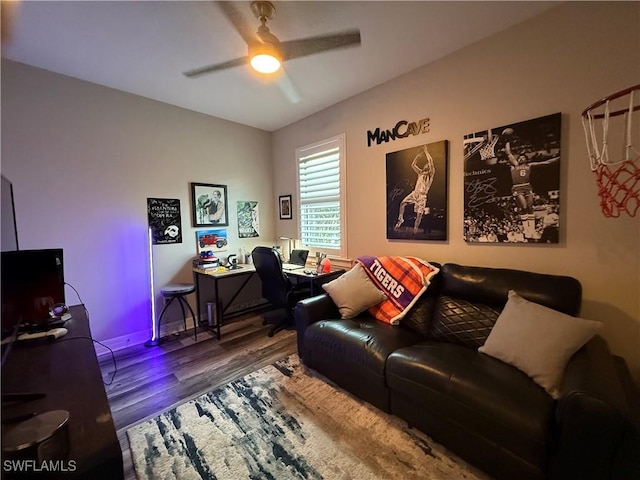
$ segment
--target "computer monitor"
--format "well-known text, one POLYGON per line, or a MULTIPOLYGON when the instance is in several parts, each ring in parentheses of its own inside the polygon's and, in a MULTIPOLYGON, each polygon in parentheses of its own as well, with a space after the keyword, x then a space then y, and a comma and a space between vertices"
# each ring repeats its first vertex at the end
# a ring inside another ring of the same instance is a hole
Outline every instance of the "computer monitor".
POLYGON ((306 263, 309 252, 308 250, 293 249, 291 253, 289 263, 304 266, 306 263))

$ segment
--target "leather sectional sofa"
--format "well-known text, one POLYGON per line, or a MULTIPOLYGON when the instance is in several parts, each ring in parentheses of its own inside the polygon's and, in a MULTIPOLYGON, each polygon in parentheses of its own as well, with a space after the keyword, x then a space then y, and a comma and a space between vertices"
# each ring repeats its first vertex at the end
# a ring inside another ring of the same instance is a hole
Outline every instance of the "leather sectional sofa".
POLYGON ((577 315, 581 304, 581 284, 573 278, 520 271, 444 264, 424 293, 396 327, 379 321, 365 312, 352 319, 343 319, 329 295, 324 294, 299 302, 294 310, 299 355, 304 363, 355 396, 401 418, 495 478, 512 479, 613 479, 638 478, 638 435, 632 421, 634 387, 624 361, 611 355, 603 338, 596 335, 571 357, 565 369, 558 398, 554 398, 519 369, 477 350, 486 340, 507 300, 509 290, 516 290, 523 298, 572 316, 577 315))

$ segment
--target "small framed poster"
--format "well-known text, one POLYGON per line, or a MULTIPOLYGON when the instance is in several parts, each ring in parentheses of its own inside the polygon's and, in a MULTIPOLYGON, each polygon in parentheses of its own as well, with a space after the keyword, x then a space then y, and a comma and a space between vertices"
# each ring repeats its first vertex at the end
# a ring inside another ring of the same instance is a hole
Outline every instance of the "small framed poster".
POLYGON ((198 249, 197 250, 199 254, 203 251, 208 250, 215 252, 224 251, 228 249, 227 229, 207 229, 205 230, 196 231, 196 237, 198 249))
POLYGON ((237 208, 238 230, 238 238, 246 238, 259 237, 259 218, 258 201, 237 201, 237 208))
POLYGON ((149 225, 152 229, 152 242, 154 245, 159 244, 167 244, 182 243, 180 199, 151 198, 147 198, 148 221, 149 225))
POLYGON ((285 195, 283 196, 279 196, 279 219, 292 219, 292 195, 285 195))
POLYGON ((193 227, 225 226, 229 225, 227 205, 227 189, 226 185, 191 183, 192 191, 193 227))

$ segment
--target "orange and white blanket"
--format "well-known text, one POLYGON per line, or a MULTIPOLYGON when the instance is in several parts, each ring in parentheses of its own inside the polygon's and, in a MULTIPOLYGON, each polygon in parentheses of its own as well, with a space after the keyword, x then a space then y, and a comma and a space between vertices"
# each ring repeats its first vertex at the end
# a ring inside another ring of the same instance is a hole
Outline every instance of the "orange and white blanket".
POLYGON ((386 256, 382 257, 362 256, 355 261, 361 264, 371 281, 386 294, 387 299, 379 304, 369 309, 370 313, 379 320, 396 326, 402 318, 424 292, 427 288, 432 277, 439 272, 438 268, 421 259, 414 257, 386 256))

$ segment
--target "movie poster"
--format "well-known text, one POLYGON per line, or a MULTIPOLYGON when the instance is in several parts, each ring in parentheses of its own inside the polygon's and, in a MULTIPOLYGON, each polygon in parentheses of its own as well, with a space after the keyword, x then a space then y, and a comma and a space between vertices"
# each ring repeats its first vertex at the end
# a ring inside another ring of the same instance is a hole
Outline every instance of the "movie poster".
POLYGON ((239 238, 248 238, 259 237, 259 222, 258 201, 237 201, 238 234, 239 238))
POLYGON ((180 199, 148 198, 147 201, 149 227, 152 227, 152 244, 169 244, 182 243, 180 199))
POLYGON ((464 136, 464 239, 470 243, 559 243, 560 199, 561 113, 551 115, 513 124, 493 128, 464 136))
POLYGON ((447 209, 448 163, 448 141, 445 140, 386 154, 386 230, 388 239, 426 240, 447 240, 448 213, 447 209))

